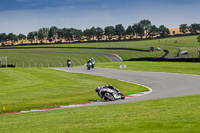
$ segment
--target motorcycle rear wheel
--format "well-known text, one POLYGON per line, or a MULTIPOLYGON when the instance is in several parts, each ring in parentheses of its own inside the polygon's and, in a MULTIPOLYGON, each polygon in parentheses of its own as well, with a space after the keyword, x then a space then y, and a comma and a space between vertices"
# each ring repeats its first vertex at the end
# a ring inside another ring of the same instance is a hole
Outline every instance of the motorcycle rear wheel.
POLYGON ((111 101, 114 101, 115 99, 113 95, 109 93, 105 93, 104 96, 111 101))

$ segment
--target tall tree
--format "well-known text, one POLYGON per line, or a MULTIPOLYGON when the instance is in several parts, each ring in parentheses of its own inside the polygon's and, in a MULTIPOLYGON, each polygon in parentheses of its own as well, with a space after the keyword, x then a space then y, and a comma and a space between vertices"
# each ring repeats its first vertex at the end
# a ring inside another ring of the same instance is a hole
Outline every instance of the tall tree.
POLYGON ((86 29, 85 31, 84 29, 84 36, 86 37, 87 41, 90 41, 91 39, 90 29, 86 29))
POLYGON ((189 30, 189 26, 188 28, 187 24, 181 24, 179 27, 179 31, 183 33, 185 36, 186 32, 190 31, 189 30))
POLYGON ((79 41, 79 43, 82 39, 83 35, 83 31, 79 29, 78 31, 76 28, 75 32, 76 31, 75 35, 75 39, 79 41))
POLYGON ((102 28, 101 27, 97 27, 96 30, 96 34, 98 41, 101 39, 102 39, 103 33, 104 32, 102 28))
POLYGON ((132 27, 133 31, 134 30, 136 37, 137 40, 138 36, 138 24, 134 24, 132 27))
POLYGON ((109 39, 110 40, 111 40, 113 35, 114 35, 115 31, 115 28, 112 26, 107 26, 106 28, 105 26, 104 32, 105 30, 105 35, 107 35, 109 39))
POLYGON ((151 26, 151 21, 147 20, 143 19, 145 20, 141 20, 139 23, 140 26, 145 30, 146 34, 146 39, 149 34, 151 26))
POLYGON ((21 40, 22 45, 23 43, 23 42, 26 38, 26 36, 22 34, 20 34, 16 37, 20 40, 19 41, 21 40))
POLYGON ((7 40, 10 41, 11 41, 11 45, 14 45, 13 42, 17 41, 17 35, 13 34, 14 33, 9 33, 7 36, 7 40))
POLYGON ((54 40, 56 44, 56 40, 58 36, 58 28, 55 26, 51 26, 53 27, 50 27, 48 34, 48 38, 50 42, 53 40, 54 40))
POLYGON ((94 27, 93 26, 90 30, 90 34, 93 39, 94 42, 94 38, 96 35, 96 28, 94 27))
POLYGON ((64 33, 63 29, 58 29, 57 35, 58 33, 58 38, 56 39, 59 39, 59 42, 62 42, 62 39, 64 39, 64 33))
POLYGON ((70 40, 74 41, 74 38, 76 33, 76 29, 72 28, 71 28, 68 30, 69 32, 68 31, 70 40))
POLYGON ((167 28, 163 25, 161 25, 158 29, 159 33, 161 37, 164 37, 170 34, 170 32, 168 28, 167 28))
POLYGON ((136 39, 139 35, 141 39, 143 38, 144 34, 144 30, 143 26, 138 23, 139 24, 134 24, 132 27, 134 30, 136 34, 136 39))
POLYGON ((70 42, 70 37, 69 33, 70 35, 70 30, 66 28, 63 28, 62 31, 63 32, 62 35, 60 34, 62 38, 66 41, 69 40, 70 42))
MULTIPOLYGON (((45 40, 47 41, 48 36, 49 28, 40 28, 38 32, 38 38, 42 44, 43 40, 47 39, 45 40)), ((47 42, 46 41, 46 43, 47 43, 47 42)))
POLYGON ((154 25, 153 24, 150 28, 149 36, 152 37, 158 34, 158 28, 154 25))
POLYGON ((140 36, 141 40, 145 34, 144 31, 143 27, 139 25, 138 28, 138 35, 140 36))
POLYGON ((38 38, 38 31, 33 31, 34 36, 34 40, 36 40, 37 42, 38 38))
POLYGON ((27 38, 32 44, 33 42, 33 41, 35 38, 34 32, 29 32, 27 36, 27 38))
POLYGON ((126 34, 130 36, 130 39, 132 39, 133 35, 134 37, 135 32, 131 25, 130 24, 126 30, 126 34))
POLYGON ((198 32, 199 30, 200 32, 200 24, 191 24, 191 26, 189 28, 190 33, 193 34, 197 34, 198 32))
POLYGON ((115 35, 117 35, 119 39, 120 41, 122 37, 124 37, 126 32, 125 31, 124 27, 121 25, 123 24, 119 24, 115 26, 115 35))
POLYGON ((1 33, 0 36, 0 41, 2 44, 3 47, 5 44, 6 41, 7 43, 7 37, 6 33, 1 33))

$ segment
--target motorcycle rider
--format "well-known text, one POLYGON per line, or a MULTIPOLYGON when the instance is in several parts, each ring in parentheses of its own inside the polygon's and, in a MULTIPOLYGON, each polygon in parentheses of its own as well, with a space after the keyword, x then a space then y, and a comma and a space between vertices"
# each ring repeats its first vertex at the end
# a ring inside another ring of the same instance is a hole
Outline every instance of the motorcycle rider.
POLYGON ((95 90, 100 98, 103 98, 104 96, 104 100, 107 101, 108 99, 112 101, 115 99, 121 99, 125 99, 125 95, 123 93, 119 92, 119 90, 111 85, 106 85, 102 87, 97 86, 95 90), (102 94, 102 90, 103 92, 107 90, 108 88, 112 90, 116 91, 116 94, 115 92, 113 96, 115 97, 113 97, 114 99, 112 99, 112 100, 108 98, 103 95, 102 94))
POLYGON ((94 58, 92 57, 91 61, 92 63, 92 68, 94 68, 95 62, 94 58))
POLYGON ((87 63, 87 69, 90 70, 91 65, 92 67, 92 62, 90 58, 89 61, 87 63))
POLYGON ((109 88, 117 92, 119 92, 119 90, 111 85, 106 85, 102 87, 97 86, 95 90, 97 93, 99 97, 103 98, 102 94, 101 93, 101 89, 104 89, 109 88))
POLYGON ((89 61, 88 60, 87 65, 90 63, 92 64, 92 60, 90 58, 89 61))
POLYGON ((100 91, 101 91, 102 88, 98 86, 97 86, 95 90, 100 98, 103 98, 103 96, 100 91))
POLYGON ((87 63, 92 63, 91 59, 89 59, 87 63))
POLYGON ((68 68, 69 68, 71 64, 71 60, 69 59, 68 58, 67 63, 68 68))

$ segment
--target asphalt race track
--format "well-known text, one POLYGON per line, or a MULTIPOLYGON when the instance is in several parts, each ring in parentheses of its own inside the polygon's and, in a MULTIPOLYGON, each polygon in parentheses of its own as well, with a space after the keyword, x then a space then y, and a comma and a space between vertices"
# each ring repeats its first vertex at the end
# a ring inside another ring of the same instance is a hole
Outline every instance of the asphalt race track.
POLYGON ((124 100, 120 100, 109 102, 97 102, 90 104, 84 105, 86 106, 103 105, 108 104, 112 104, 130 102, 140 101, 154 99, 173 97, 189 95, 198 94, 200 94, 200 75, 180 74, 169 73, 155 72, 130 71, 126 70, 105 69, 103 68, 95 68, 91 70, 86 70, 86 67, 75 67, 67 68, 64 67, 60 68, 50 68, 53 69, 60 70, 68 72, 90 74, 100 76, 126 81, 143 85, 148 87, 152 89, 152 92, 146 95, 129 98, 128 98, 124 100))

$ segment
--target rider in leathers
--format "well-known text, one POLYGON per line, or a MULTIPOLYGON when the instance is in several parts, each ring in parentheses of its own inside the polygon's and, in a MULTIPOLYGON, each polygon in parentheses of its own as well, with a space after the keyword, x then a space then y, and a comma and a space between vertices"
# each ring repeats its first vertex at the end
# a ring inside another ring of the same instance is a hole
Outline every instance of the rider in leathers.
POLYGON ((109 88, 117 92, 119 92, 119 90, 111 85, 106 85, 102 87, 97 86, 95 90, 100 98, 104 98, 103 97, 101 93, 101 89, 104 89, 109 88))

